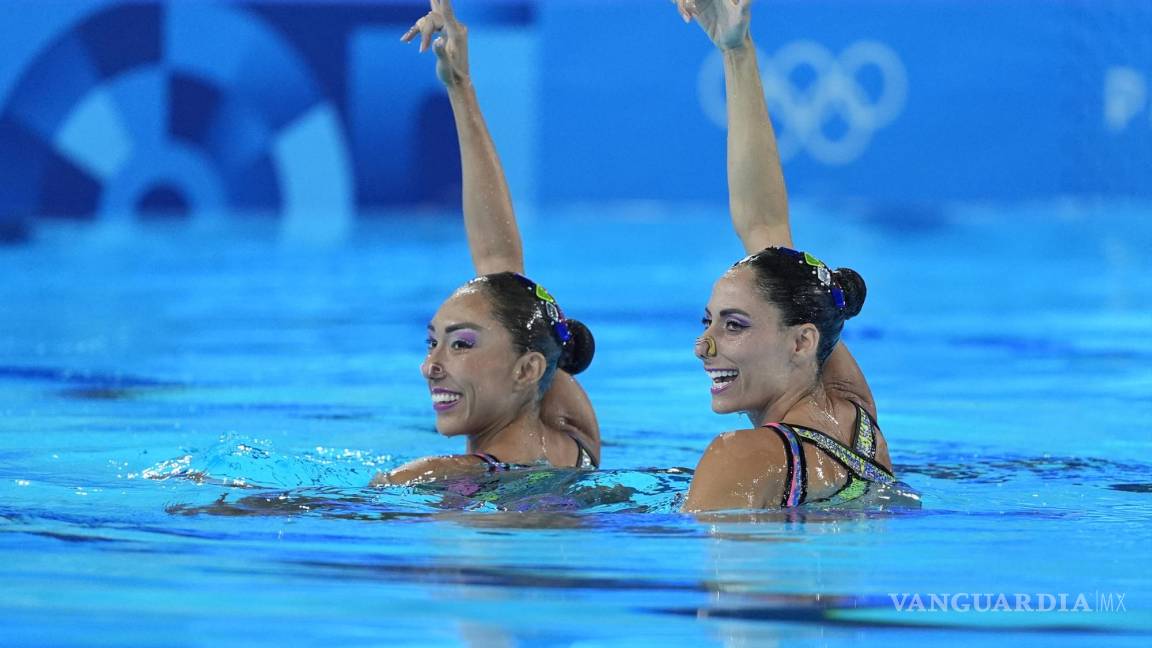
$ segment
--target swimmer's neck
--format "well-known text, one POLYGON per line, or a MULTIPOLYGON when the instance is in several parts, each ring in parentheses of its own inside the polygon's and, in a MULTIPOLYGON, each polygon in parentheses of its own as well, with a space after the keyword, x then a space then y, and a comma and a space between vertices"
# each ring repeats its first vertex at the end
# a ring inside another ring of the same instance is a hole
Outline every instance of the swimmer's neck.
POLYGON ((467 453, 484 453, 492 455, 504 463, 531 465, 547 459, 544 443, 546 429, 540 419, 538 407, 530 406, 511 419, 500 422, 480 432, 468 436, 467 453))
POLYGON ((782 422, 800 408, 806 405, 811 405, 823 411, 828 412, 832 411, 833 405, 822 383, 818 380, 812 385, 792 388, 771 401, 763 408, 744 412, 748 417, 754 427, 760 427, 768 423, 782 422))

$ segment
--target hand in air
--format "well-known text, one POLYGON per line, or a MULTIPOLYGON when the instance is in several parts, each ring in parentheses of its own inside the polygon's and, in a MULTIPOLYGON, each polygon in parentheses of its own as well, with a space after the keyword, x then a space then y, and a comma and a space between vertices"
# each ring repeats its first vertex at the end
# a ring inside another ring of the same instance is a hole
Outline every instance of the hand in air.
POLYGON ((709 37, 721 50, 737 49, 744 46, 749 32, 751 0, 674 0, 682 18, 688 23, 693 17, 709 37))
POLYGON ((410 42, 420 35, 420 52, 426 51, 430 44, 437 57, 436 74, 447 87, 467 84, 469 76, 467 41, 467 28, 456 19, 450 0, 430 0, 431 10, 414 24, 400 39, 404 42, 410 42))

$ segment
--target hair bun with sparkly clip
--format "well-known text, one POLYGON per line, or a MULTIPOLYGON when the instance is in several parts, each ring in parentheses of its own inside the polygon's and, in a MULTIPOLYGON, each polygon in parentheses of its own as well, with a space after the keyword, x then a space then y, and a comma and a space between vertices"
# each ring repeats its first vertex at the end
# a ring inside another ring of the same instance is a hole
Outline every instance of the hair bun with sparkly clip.
POLYGON ((831 272, 834 289, 838 286, 842 293, 844 320, 851 319, 860 313, 867 295, 866 285, 862 277, 855 271, 849 268, 839 268, 831 272))

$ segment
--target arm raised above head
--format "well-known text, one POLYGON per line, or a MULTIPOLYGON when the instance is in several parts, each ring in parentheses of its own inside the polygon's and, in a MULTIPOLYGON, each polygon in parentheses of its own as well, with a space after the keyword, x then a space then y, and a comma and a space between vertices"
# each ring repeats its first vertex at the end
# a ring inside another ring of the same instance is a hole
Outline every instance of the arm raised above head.
POLYGON ((756 48, 748 36, 745 46, 725 52, 725 74, 728 99, 728 163, 729 205, 732 221, 747 253, 754 253, 770 246, 793 247, 787 193, 773 128, 768 115, 757 63, 756 48))
MULTIPOLYGON (((771 246, 793 247, 787 193, 774 131, 765 101, 756 50, 749 31, 751 0, 676 0, 678 9, 686 22, 694 18, 723 54, 728 120, 727 155, 730 213, 734 227, 749 255, 771 246)), ((860 404, 875 418, 876 410, 872 394, 860 368, 844 344, 838 343, 822 369, 821 378, 825 387, 860 404)))
POLYGON ((467 28, 456 19, 450 0, 430 0, 432 9, 401 38, 407 43, 420 36, 420 51, 426 51, 430 45, 437 58, 437 75, 446 86, 453 111, 459 141, 462 172, 463 213, 468 240, 475 270, 478 275, 507 271, 523 273, 522 246, 510 194, 500 160, 483 116, 469 73, 467 28))
POLYGON ((749 33, 751 0, 677 0, 678 9, 686 21, 694 18, 723 54, 727 103, 728 133, 727 139, 729 204, 732 221, 747 253, 753 253, 770 246, 792 246, 787 195, 774 132, 769 116, 758 66, 756 48, 749 33))

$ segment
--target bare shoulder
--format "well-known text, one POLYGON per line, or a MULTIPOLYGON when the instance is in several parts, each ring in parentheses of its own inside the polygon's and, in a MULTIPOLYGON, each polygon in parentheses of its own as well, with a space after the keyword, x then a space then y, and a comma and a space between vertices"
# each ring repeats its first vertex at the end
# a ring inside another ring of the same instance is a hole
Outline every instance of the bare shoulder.
POLYGON ((712 453, 728 458, 737 458, 749 452, 772 452, 778 449, 782 451, 782 446, 777 436, 762 428, 753 428, 728 431, 716 436, 710 444, 705 454, 712 453))
POLYGON ((423 483, 442 479, 486 472, 486 465, 478 458, 471 455, 448 455, 421 458, 405 464, 387 473, 381 472, 376 475, 371 482, 371 486, 402 485, 423 483))
POLYGON ((786 481, 787 457, 783 442, 778 436, 763 428, 728 431, 713 439, 697 466, 684 509, 690 511, 761 508, 775 505, 782 496, 786 481))

